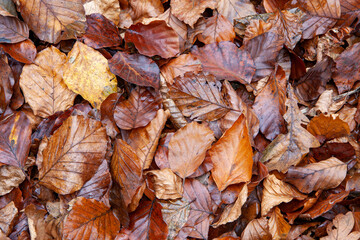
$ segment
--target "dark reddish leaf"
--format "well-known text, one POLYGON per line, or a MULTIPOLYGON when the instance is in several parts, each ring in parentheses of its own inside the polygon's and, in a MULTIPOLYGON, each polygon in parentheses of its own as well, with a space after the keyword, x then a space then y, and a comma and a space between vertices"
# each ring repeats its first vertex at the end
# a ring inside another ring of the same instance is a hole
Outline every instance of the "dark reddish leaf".
POLYGON ((0 58, 0 117, 4 111, 5 112, 6 109, 9 103, 13 93, 13 87, 15 83, 15 80, 11 69, 7 63, 3 58, 0 58))
POLYGON ((106 128, 107 133, 110 137, 115 138, 115 137, 119 132, 119 130, 116 124, 114 117, 114 112, 116 105, 120 100, 124 100, 122 93, 114 93, 110 95, 102 102, 100 109, 101 115, 101 120, 103 124, 106 128))
POLYGON ((192 49, 192 53, 201 61, 204 71, 207 71, 215 75, 217 79, 225 79, 231 81, 237 81, 244 84, 250 83, 255 72, 255 67, 253 59, 247 51, 243 49, 239 49, 234 43, 230 42, 222 42, 216 43, 208 44, 201 48, 199 48, 196 46, 192 49))
POLYGON ((122 129, 130 130, 132 129, 146 126, 156 115, 158 108, 159 110, 161 100, 160 96, 152 92, 145 88, 141 87, 135 87, 130 94, 129 99, 122 101, 117 103, 114 112, 114 119, 118 127, 122 129))
POLYGON ((355 28, 358 26, 360 19, 360 2, 357 0, 340 0, 341 10, 341 20, 336 24, 338 25, 345 26, 349 26, 355 28))
POLYGON ((264 0, 263 3, 265 9, 268 13, 272 12, 276 12, 278 10, 282 10, 286 8, 286 4, 290 1, 288 0, 264 0))
POLYGON ((125 36, 125 41, 134 43, 135 46, 141 54, 152 57, 153 56, 158 55, 164 58, 169 58, 174 56, 179 53, 179 38, 176 32, 172 28, 167 25, 165 21, 161 20, 154 20, 148 23, 138 23, 132 26, 126 31, 125 36))
POLYGON ((29 64, 33 63, 37 53, 36 47, 33 42, 29 39, 27 39, 23 41, 18 43, 8 44, 6 43, 0 44, 0 48, 1 48, 12 57, 18 61, 24 63, 29 64))
POLYGON ((160 86, 160 70, 156 63, 151 59, 145 56, 138 54, 133 54, 131 55, 124 52, 117 52, 109 61, 109 65, 111 72, 122 78, 126 81, 142 86, 148 86, 153 87, 157 90, 160 86))
POLYGON ((0 15, 0 43, 16 43, 28 39, 29 35, 29 29, 27 25, 23 22, 18 19, 18 18, 10 16, 4 16, 0 15))
POLYGON ((96 49, 100 48, 111 47, 120 45, 122 40, 120 36, 120 33, 117 27, 112 22, 102 15, 98 13, 95 13, 90 15, 86 16, 86 20, 88 28, 82 38, 85 44, 96 49))
POLYGON ((314 148, 311 150, 311 154, 315 159, 319 161, 327 159, 331 157, 335 157, 345 162, 349 161, 355 157, 355 151, 353 146, 349 143, 338 143, 334 142, 334 143, 327 142, 319 148, 314 148))

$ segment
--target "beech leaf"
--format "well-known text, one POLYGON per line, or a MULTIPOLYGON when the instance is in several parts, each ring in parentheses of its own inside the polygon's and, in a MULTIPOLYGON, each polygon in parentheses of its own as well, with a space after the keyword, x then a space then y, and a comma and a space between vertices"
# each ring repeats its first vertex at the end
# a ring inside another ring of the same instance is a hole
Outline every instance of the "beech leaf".
POLYGON ((183 189, 182 182, 181 178, 174 174, 171 169, 165 168, 166 169, 149 171, 145 174, 151 176, 152 181, 153 181, 155 193, 157 198, 160 199, 174 199, 181 198, 183 193, 183 189))

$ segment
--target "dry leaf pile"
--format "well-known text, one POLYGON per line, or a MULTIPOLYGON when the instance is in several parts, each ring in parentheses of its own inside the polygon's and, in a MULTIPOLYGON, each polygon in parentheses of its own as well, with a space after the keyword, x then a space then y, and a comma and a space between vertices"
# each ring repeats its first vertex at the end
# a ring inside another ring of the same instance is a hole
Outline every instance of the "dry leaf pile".
POLYGON ((355 0, 119 0, 1 0, 0 5, 0 239, 24 240, 72 239, 125 240, 206 239, 227 240, 286 239, 290 240, 331 239, 360 240, 360 0, 355 0))

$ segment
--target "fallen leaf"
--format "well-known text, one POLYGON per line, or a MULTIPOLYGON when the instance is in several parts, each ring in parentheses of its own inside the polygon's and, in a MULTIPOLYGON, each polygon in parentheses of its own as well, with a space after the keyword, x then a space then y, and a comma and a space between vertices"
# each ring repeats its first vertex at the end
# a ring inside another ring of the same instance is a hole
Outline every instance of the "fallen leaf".
POLYGON ((216 0, 201 0, 197 1, 187 0, 173 0, 170 4, 172 12, 173 15, 193 28, 198 19, 200 18, 202 13, 204 12, 206 8, 214 9, 216 6, 216 0))
POLYGON ((275 206, 281 203, 285 202, 285 203, 289 202, 293 199, 303 200, 307 196, 301 193, 289 184, 286 183, 276 178, 276 175, 271 174, 264 180, 263 184, 264 186, 262 199, 261 204, 261 215, 264 216, 275 206))
POLYGON ((211 171, 214 180, 220 191, 224 190, 229 185, 237 183, 246 182, 251 179, 253 161, 252 157, 253 155, 245 119, 243 113, 238 119, 210 149, 209 154, 214 165, 211 171))
POLYGON ((181 77, 177 77, 174 84, 169 87, 169 93, 170 97, 175 103, 184 116, 201 121, 211 121, 216 120, 222 117, 230 110, 222 96, 221 91, 221 86, 220 82, 216 81, 214 75, 203 73, 203 72, 196 74, 190 72, 181 77))
POLYGON ((290 0, 264 0, 263 3, 264 7, 266 11, 266 12, 270 13, 273 12, 277 12, 275 11, 279 9, 281 10, 285 9, 286 6, 289 1, 290 0))
POLYGON ((4 16, 0 15, 0 24, 1 28, 0 33, 0 43, 17 43, 25 40, 29 38, 29 29, 27 25, 23 22, 18 19, 18 18, 10 16, 4 16))
POLYGON ((119 31, 115 24, 99 13, 95 13, 90 15, 86 16, 86 22, 88 26, 85 33, 81 39, 83 39, 85 44, 95 49, 103 48, 108 47, 112 47, 120 45, 122 41, 119 31))
POLYGON ((154 19, 147 22, 141 22, 131 26, 125 33, 125 42, 132 42, 140 53, 147 56, 151 57, 157 55, 161 56, 163 58, 170 58, 174 56, 179 53, 179 39, 177 33, 170 27, 167 24, 164 20, 158 20, 154 19))
POLYGON ((145 56, 138 54, 133 54, 131 55, 124 52, 117 52, 109 61, 109 65, 111 72, 124 79, 125 81, 142 86, 148 86, 156 88, 154 89, 159 89, 160 85, 160 70, 156 63, 151 59, 145 56))
POLYGON ((117 83, 116 76, 110 72, 107 59, 100 53, 80 42, 76 42, 74 46, 67 56, 66 62, 64 68, 63 78, 66 85, 74 92, 81 95, 85 99, 90 102, 93 107, 100 109, 101 103, 112 93, 117 92, 117 83))
POLYGON ((149 171, 145 174, 151 176, 153 183, 155 191, 156 197, 159 199, 174 199, 181 198, 183 193, 183 189, 182 182, 181 178, 174 174, 171 169, 167 168, 164 168, 166 169, 149 171))
POLYGON ((0 4, 0 14, 4 16, 10 16, 8 15, 16 16, 17 14, 16 10, 15 5, 12 1, 8 0, 2 0, 0 4))
POLYGON ((216 43, 208 44, 201 48, 194 46, 191 52, 193 54, 201 61, 204 71, 207 71, 216 76, 218 80, 225 79, 231 81, 237 81, 243 84, 250 83, 255 72, 255 67, 254 62, 250 54, 244 49, 239 49, 234 43, 230 42, 222 42, 216 43))
POLYGON ((105 17, 111 21, 116 25, 118 25, 121 23, 119 15, 120 15, 120 4, 118 0, 87 0, 86 2, 83 0, 85 12, 86 15, 90 15, 96 13, 102 14, 105 17))
POLYGON ((286 239, 291 227, 289 223, 285 220, 281 213, 280 209, 277 207, 275 207, 273 212, 271 213, 270 218, 268 221, 269 229, 270 232, 272 236, 272 239, 278 240, 282 239, 286 239))
POLYGON ((116 139, 114 145, 114 153, 111 162, 111 172, 114 179, 121 187, 121 192, 124 199, 125 205, 127 208, 131 204, 134 197, 138 190, 143 184, 142 171, 142 167, 141 162, 135 152, 127 143, 120 139, 116 139))
POLYGON ((63 66, 66 60, 66 55, 58 50, 58 49, 53 46, 45 49, 37 54, 33 64, 25 65, 20 77, 20 86, 24 94, 25 100, 30 106, 36 115, 45 118, 59 111, 64 111, 73 105, 76 94, 69 89, 63 81, 63 66))
POLYGON ((343 181, 346 176, 347 168, 347 164, 346 164, 334 157, 333 157, 326 160, 315 163, 309 164, 304 167, 291 167, 288 171, 285 181, 290 183, 298 188, 301 192, 305 193, 309 193, 313 191, 330 189, 336 187, 343 181))
POLYGON ((354 217, 352 212, 348 212, 348 213, 344 215, 342 214, 338 214, 333 221, 333 222, 328 225, 326 229, 328 236, 320 238, 322 239, 320 240, 329 240, 342 239, 355 240, 360 238, 360 232, 356 231, 352 232, 352 231, 354 224, 354 217))
POLYGON ((14 76, 10 67, 7 62, 0 58, 0 115, 2 115, 5 111, 9 104, 13 94, 13 89, 15 82, 14 76))
POLYGON ((26 177, 24 173, 20 168, 9 165, 1 165, 0 168, 0 196, 7 194, 17 187, 24 181, 26 177))
POLYGON ((256 11, 254 6, 251 2, 250 0, 218 0, 216 9, 220 12, 219 13, 226 17, 230 22, 232 24, 234 24, 234 19, 246 17, 247 16, 256 14, 256 11))
POLYGON ((14 226, 16 222, 16 218, 18 214, 18 210, 15 205, 13 201, 11 201, 11 202, 4 207, 5 208, 0 209, 0 230, 7 236, 12 232, 13 226, 14 226))
POLYGON ((248 224, 244 230, 241 234, 241 239, 256 240, 260 239, 263 240, 271 240, 272 236, 270 232, 267 219, 263 217, 263 218, 254 219, 248 223, 248 224))
POLYGON ((348 26, 355 27, 359 24, 360 4, 357 0, 340 0, 341 10, 341 20, 338 21, 337 25, 344 26, 348 26))
POLYGON ((266 22, 260 19, 253 19, 255 20, 251 20, 249 24, 246 28, 245 30, 244 43, 245 44, 251 39, 264 33, 269 32, 269 30, 273 27, 271 22, 266 22))
POLYGON ((117 92, 117 93, 110 94, 102 103, 100 108, 101 118, 102 124, 106 127, 107 135, 114 139, 119 132, 120 131, 116 125, 116 123, 114 117, 114 111, 116 106, 118 102, 124 100, 124 98, 121 92, 117 92))
POLYGON ((61 194, 69 194, 81 189, 85 182, 89 180, 95 173, 105 156, 108 141, 105 128, 101 126, 101 122, 81 116, 70 116, 61 126, 49 139, 44 138, 39 147, 39 152, 37 156, 36 163, 39 169, 39 183, 61 194))
POLYGON ((37 54, 36 46, 34 44, 30 39, 27 39, 21 42, 11 44, 5 43, 0 44, 0 48, 1 48, 12 57, 16 60, 23 63, 29 64, 33 63, 34 60, 37 54))
POLYGON ((285 113, 286 89, 286 85, 287 83, 284 70, 279 66, 278 66, 271 75, 266 85, 257 96, 253 105, 253 109, 257 116, 259 120, 260 126, 260 131, 264 134, 266 138, 270 140, 274 140, 277 135, 281 133, 284 133, 286 128, 285 123, 283 116, 285 113))
POLYGON ((86 21, 84 8, 81 0, 64 0, 61 5, 57 5, 52 2, 52 0, 19 0, 19 9, 24 20, 28 24, 30 29, 42 40, 51 43, 57 43, 61 40, 71 39, 75 39, 83 34, 86 28, 86 21))
POLYGON ((212 143, 215 139, 213 131, 208 127, 204 125, 195 122, 191 122, 184 127, 180 129, 171 137, 168 148, 169 148, 169 159, 170 169, 182 178, 185 178, 189 176, 194 173, 204 160, 206 152, 210 147, 212 143))
POLYGON ((89 239, 93 238, 101 240, 110 239, 114 239, 116 235, 120 229, 120 223, 118 219, 114 216, 112 209, 108 207, 102 203, 97 201, 93 199, 88 199, 81 197, 75 199, 73 204, 69 213, 65 218, 63 224, 63 228, 62 232, 64 237, 70 239, 78 240, 83 239, 89 239))

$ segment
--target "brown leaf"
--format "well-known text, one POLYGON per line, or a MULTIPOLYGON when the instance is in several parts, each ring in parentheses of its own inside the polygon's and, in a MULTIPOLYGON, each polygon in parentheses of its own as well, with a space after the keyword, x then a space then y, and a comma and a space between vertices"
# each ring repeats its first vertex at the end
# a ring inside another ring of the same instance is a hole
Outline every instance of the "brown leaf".
POLYGON ((18 18, 10 16, 4 16, 0 15, 0 43, 15 43, 20 42, 29 38, 29 29, 27 25, 23 22, 18 19, 18 18))
POLYGON ((124 52, 117 52, 109 61, 109 65, 111 72, 122 78, 126 81, 137 85, 154 87, 155 89, 159 89, 160 85, 160 70, 156 63, 151 59, 145 56, 138 54, 133 54, 131 55, 124 52))
POLYGON ((178 77, 178 76, 182 77, 187 72, 192 72, 195 74, 199 73, 202 70, 201 63, 193 54, 189 53, 187 54, 183 54, 171 60, 166 64, 161 67, 161 73, 164 77, 167 83, 171 85, 174 83, 174 78, 178 77))
POLYGON ((341 137, 346 136, 350 133, 350 130, 348 124, 343 121, 338 117, 335 118, 335 117, 331 115, 330 116, 326 116, 323 114, 318 115, 320 116, 315 116, 310 122, 307 127, 307 130, 312 134, 317 137, 324 137, 328 140, 341 137))
POLYGON ((16 60, 20 62, 29 64, 33 63, 37 53, 36 47, 33 42, 29 39, 27 39, 23 41, 22 42, 10 44, 6 43, 0 44, 0 47, 7 53, 16 60))
POLYGON ((204 125, 195 122, 191 122, 184 127, 178 130, 171 138, 169 144, 169 159, 170 169, 178 175, 183 178, 187 177, 194 173, 204 160, 206 152, 210 147, 213 141, 215 140, 213 131, 208 127, 204 125))
POLYGON ((59 111, 64 111, 73 105, 76 94, 67 87, 63 80, 63 65, 66 60, 66 55, 58 50, 58 49, 52 46, 40 52, 34 60, 34 64, 26 65, 24 67, 20 77, 20 86, 24 94, 25 100, 29 104, 36 115, 45 118, 59 111))
POLYGON ((151 175, 154 186, 156 197, 159 199, 174 199, 181 198, 183 193, 183 189, 182 182, 181 178, 174 174, 169 168, 164 168, 166 169, 149 171, 145 174, 147 175, 151 175))
POLYGON ((248 224, 244 230, 241 235, 241 239, 256 240, 260 239, 263 240, 271 240, 272 236, 270 232, 267 219, 263 217, 263 218, 254 219, 248 223, 248 224))
POLYGON ((219 220, 213 224, 212 223, 212 227, 217 227, 224 224, 235 221, 237 219, 241 216, 242 212, 241 211, 242 207, 246 201, 248 196, 248 189, 247 185, 244 185, 239 193, 236 201, 232 204, 226 206, 223 211, 221 215, 219 220))
POLYGON ((85 32, 86 26, 85 11, 81 0, 66 0, 61 3, 61 5, 54 4, 51 0, 19 0, 19 9, 24 20, 29 26, 32 31, 42 40, 51 43, 57 43, 61 40, 71 39, 76 38, 85 32))
POLYGON ((255 19, 250 21, 249 26, 248 24, 245 30, 244 43, 245 45, 249 40, 266 32, 270 32, 269 31, 272 27, 272 23, 263 21, 264 20, 259 19, 255 19))
POLYGON ((338 21, 337 25, 344 26, 356 27, 359 23, 360 17, 360 3, 356 0, 340 0, 341 10, 341 20, 338 21))
POLYGON ((120 45, 122 41, 119 31, 115 24, 99 13, 95 13, 90 15, 86 16, 86 22, 88 26, 85 33, 82 37, 85 44, 91 47, 96 49, 108 47, 112 47, 120 45))
POLYGON ((300 191, 305 193, 309 193, 313 191, 330 189, 336 187, 343 181, 346 176, 347 170, 347 164, 346 164, 334 157, 333 157, 326 160, 315 163, 309 164, 304 167, 291 167, 288 171, 285 181, 286 181, 297 187, 300 191))
POLYGON ((335 25, 336 21, 340 18, 341 12, 340 4, 340 0, 331 0, 315 1, 311 1, 299 0, 299 6, 302 10, 306 12, 302 19, 303 23, 302 24, 303 34, 302 39, 310 39, 316 36, 316 35, 320 35, 326 33, 329 29, 335 25))
POLYGON ((360 232, 356 231, 352 232, 352 231, 354 224, 354 217, 352 212, 348 212, 346 215, 340 214, 336 216, 332 223, 327 226, 326 231, 327 229, 328 236, 326 237, 321 238, 321 240, 331 240, 340 239, 355 240, 360 238, 360 232))
POLYGON ((139 158, 141 162, 141 166, 143 170, 149 168, 153 159, 158 143, 161 133, 169 116, 169 112, 159 109, 156 116, 147 126, 141 128, 133 129, 130 133, 129 137, 127 141, 130 146, 134 149, 136 154, 139 158))
POLYGON ((101 14, 105 17, 111 21, 116 25, 119 25, 121 21, 120 18, 120 5, 119 0, 82 0, 84 7, 85 11, 85 15, 90 15, 96 13, 101 14))
POLYGON ((4 207, 5 208, 0 209, 0 229, 7 237, 12 231, 13 227, 15 224, 17 219, 16 218, 18 214, 18 210, 15 205, 13 201, 12 201, 4 207))
POLYGON ((110 72, 107 59, 102 54, 82 43, 77 41, 70 52, 68 53, 64 70, 63 78, 65 83, 72 91, 81 95, 85 100, 89 101, 94 108, 100 109, 101 103, 112 93, 117 92, 117 83, 116 76, 110 72))
POLYGON ((261 204, 261 215, 263 216, 267 214, 273 207, 283 202, 287 203, 294 199, 303 200, 307 196, 301 193, 289 184, 286 183, 276 178, 276 175, 270 174, 263 182, 264 187, 262 199, 261 204))
POLYGON ((10 192, 16 187, 17 187, 24 181, 26 176, 25 176, 24 172, 20 168, 9 165, 0 165, 0 196, 2 196, 10 192))
POLYGON ((137 209, 136 211, 130 214, 130 224, 127 229, 123 229, 121 233, 125 234, 129 240, 141 240, 152 239, 163 240, 167 239, 168 229, 167 225, 162 218, 161 205, 155 201, 152 202, 148 201, 143 201, 141 204, 142 207, 137 209))
POLYGON ((360 43, 357 43, 346 49, 344 52, 343 52, 335 59, 336 67, 333 77, 335 83, 340 94, 347 91, 351 89, 356 81, 360 79, 360 72, 358 63, 360 59, 358 54, 360 50, 360 43))
POLYGON ((230 110, 227 105, 227 102, 223 98, 221 92, 221 83, 215 80, 214 75, 203 73, 203 72, 196 74, 190 72, 181 77, 177 77, 174 84, 169 87, 169 93, 170 97, 175 103, 184 116, 201 121, 211 121, 216 120, 222 117, 230 110))
POLYGON ((107 135, 111 137, 111 138, 115 138, 116 136, 119 132, 120 131, 116 125, 116 123, 114 117, 114 111, 117 104, 120 100, 124 100, 123 96, 121 92, 117 92, 117 93, 110 94, 102 103, 100 108, 101 118, 102 124, 106 127, 107 135))
POLYGON ((202 18, 196 23, 195 27, 195 31, 198 31, 200 34, 197 36, 199 41, 203 42, 204 44, 208 44, 225 41, 233 41, 235 37, 235 33, 234 29, 233 24, 228 21, 224 16, 216 12, 212 17, 206 19, 202 18))
POLYGON ((231 81, 237 81, 243 84, 250 83, 253 76, 255 72, 255 67, 253 59, 247 51, 243 49, 239 49, 234 43, 230 42, 222 42, 216 43, 208 44, 201 48, 194 46, 191 52, 201 61, 204 70, 209 72, 216 76, 218 80, 225 79, 231 81))
POLYGON ((179 53, 179 38, 176 32, 170 27, 167 24, 164 20, 154 20, 150 20, 147 22, 143 22, 133 25, 126 31, 125 36, 125 42, 133 42, 139 53, 151 57, 157 55, 161 56, 163 58, 170 58, 174 56, 179 53))
POLYGON ((137 87, 131 91, 129 99, 117 103, 114 112, 114 118, 116 123, 119 128, 129 130, 136 128, 143 127, 147 125, 156 115, 156 113, 160 106, 159 107, 160 100, 159 95, 155 95, 146 88, 137 87))
POLYGON ((86 181, 88 181, 94 174, 104 158, 108 141, 106 134, 105 128, 101 127, 101 122, 80 116, 70 116, 61 126, 49 139, 44 138, 40 145, 36 163, 39 169, 39 183, 51 189, 60 194, 70 194, 80 189, 86 181))
POLYGON ((266 32, 249 40, 244 46, 243 48, 247 50, 252 58, 256 67, 256 71, 252 81, 257 81, 271 74, 275 67, 275 62, 280 50, 283 48, 283 37, 273 32, 266 32))
POLYGON ((244 115, 242 114, 229 130, 228 129, 220 139, 210 148, 209 153, 214 166, 211 172, 214 180, 220 191, 224 190, 228 185, 249 181, 251 178, 253 161, 252 157, 253 155, 245 119, 244 115))
POLYGON ((124 199, 125 205, 127 207, 131 204, 134 197, 138 190, 143 184, 142 171, 142 166, 140 160, 137 156, 135 152, 127 143, 120 139, 116 139, 115 142, 114 153, 112 157, 111 164, 111 170, 112 176, 117 183, 121 186, 121 192, 124 199))
POLYGON ((92 238, 101 240, 110 239, 114 239, 116 235, 120 229, 120 224, 119 220, 115 217, 112 210, 108 207, 102 203, 92 199, 88 199, 80 197, 73 201, 75 201, 69 213, 64 220, 63 225, 63 229, 62 233, 65 238, 77 240, 84 239, 92 239, 92 238))
POLYGON ((200 18, 202 13, 204 12, 206 8, 214 9, 216 6, 216 0, 201 0, 197 1, 187 0, 173 0, 170 4, 172 12, 173 15, 193 28, 198 19, 200 18))
POLYGON ((267 13, 275 12, 279 9, 281 10, 285 9, 286 5, 289 1, 290 0, 264 0, 263 3, 265 9, 267 13))
POLYGON ((13 94, 13 87, 15 83, 15 81, 14 76, 10 67, 8 64, 4 59, 0 58, 0 116, 4 113, 10 102, 11 98, 13 94))
POLYGON ((17 112, 13 114, 0 121, 0 163, 9 165, 14 166, 20 168, 24 168, 29 153, 31 137, 31 127, 30 122, 26 116, 23 112, 17 112))
POLYGON ((285 134, 279 134, 266 148, 260 161, 265 163, 269 171, 276 170, 282 172, 286 172, 290 166, 297 165, 302 159, 304 155, 308 153, 310 148, 315 148, 320 146, 319 141, 301 126, 303 119, 307 120, 307 118, 303 115, 298 107, 297 102, 294 98, 294 94, 291 89, 289 92, 289 98, 286 103, 288 109, 284 117, 288 124, 288 133, 284 135, 285 134))
POLYGON ((280 133, 284 133, 286 128, 285 123, 283 116, 285 113, 286 87, 287 82, 284 70, 279 66, 278 66, 271 75, 266 85, 257 96, 254 103, 253 108, 254 112, 257 114, 260 124, 260 131, 264 134, 267 139, 272 140, 280 133))
POLYGON ((217 7, 216 7, 220 14, 224 16, 229 20, 231 24, 234 24, 234 19, 238 18, 242 18, 247 16, 256 14, 256 11, 254 6, 251 2, 250 0, 218 0, 217 5, 217 7))
POLYGON ((275 207, 273 212, 271 213, 270 218, 268 221, 269 226, 269 230, 272 236, 272 239, 276 240, 285 239, 286 239, 291 227, 289 223, 285 220, 281 213, 279 208, 277 207, 275 207))

